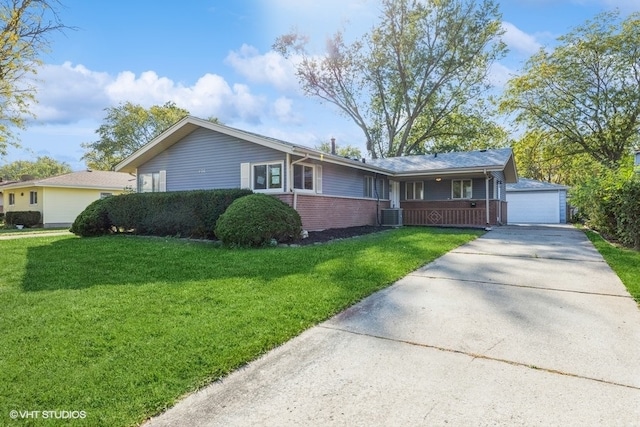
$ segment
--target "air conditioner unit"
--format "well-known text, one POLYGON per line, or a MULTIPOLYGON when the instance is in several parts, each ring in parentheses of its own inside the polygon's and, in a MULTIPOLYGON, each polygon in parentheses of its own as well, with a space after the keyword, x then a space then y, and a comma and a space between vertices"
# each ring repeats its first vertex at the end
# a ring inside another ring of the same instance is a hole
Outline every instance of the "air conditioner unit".
POLYGON ((402 217, 402 209, 397 208, 395 209, 382 209, 381 212, 382 213, 381 217, 383 226, 402 226, 403 222, 402 217))

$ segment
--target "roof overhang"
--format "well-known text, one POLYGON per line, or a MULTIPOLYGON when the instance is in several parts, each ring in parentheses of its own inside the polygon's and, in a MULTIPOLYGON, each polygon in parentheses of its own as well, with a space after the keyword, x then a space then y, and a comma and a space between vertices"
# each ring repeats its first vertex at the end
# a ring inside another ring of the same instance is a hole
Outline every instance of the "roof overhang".
POLYGON ((123 190, 124 186, 104 185, 61 184, 50 184, 45 182, 31 181, 22 182, 0 187, 0 191, 5 190, 13 190, 23 188, 32 188, 36 187, 43 188, 53 188, 76 189, 106 190, 113 191, 123 190))
POLYGON ((202 128, 210 130, 286 153, 300 156, 319 161, 348 166, 372 172, 390 175, 392 172, 359 161, 341 157, 305 147, 295 145, 221 125, 187 115, 182 119, 117 165, 114 171, 134 173, 139 166, 147 162, 198 129, 202 128))

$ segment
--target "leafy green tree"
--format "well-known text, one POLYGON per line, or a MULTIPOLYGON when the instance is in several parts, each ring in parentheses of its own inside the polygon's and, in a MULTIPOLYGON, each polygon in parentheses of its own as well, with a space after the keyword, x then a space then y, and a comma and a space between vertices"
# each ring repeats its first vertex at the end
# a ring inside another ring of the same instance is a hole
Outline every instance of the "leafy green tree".
POLYGON ((419 135, 432 134, 430 138, 415 146, 415 154, 424 154, 499 148, 510 146, 510 141, 506 130, 489 119, 489 114, 484 115, 468 110, 462 112, 452 112, 438 124, 437 129, 425 130, 424 126, 431 126, 433 122, 425 115, 419 116, 411 132, 419 135))
POLYGON ((531 131, 544 133, 552 144, 565 155, 586 154, 607 168, 616 169, 634 147, 639 148, 640 88, 640 13, 634 13, 621 22, 617 11, 601 14, 558 39, 560 44, 551 52, 542 49, 528 61, 522 74, 510 80, 501 104, 502 112, 516 113, 516 121, 531 131))
POLYGON ((59 19, 55 7, 60 4, 55 0, 0 0, 0 156, 4 156, 8 145, 19 146, 12 129, 17 128, 24 129, 29 116, 33 117, 33 113, 29 107, 35 100, 36 89, 32 83, 32 76, 37 74, 38 68, 42 62, 39 55, 47 52, 50 47, 49 37, 51 33, 69 28, 63 25, 59 19))
MULTIPOLYGON (((362 154, 360 149, 351 145, 346 145, 344 146, 336 146, 336 154, 339 156, 353 158, 361 158, 362 154)), ((318 145, 315 148, 326 153, 331 153, 331 146, 329 142, 323 142, 318 145)))
POLYGON ((81 144, 86 151, 83 157, 89 167, 98 170, 111 170, 120 162, 181 119, 189 114, 187 110, 177 107, 172 101, 160 106, 156 105, 146 109, 140 105, 127 102, 115 107, 106 108, 107 114, 103 123, 96 132, 101 138, 97 141, 81 144))
POLYGON ((404 155, 421 152, 425 142, 439 137, 448 117, 481 96, 488 87, 487 78, 488 70, 493 61, 503 56, 507 47, 499 40, 503 31, 498 6, 493 0, 382 0, 382 12, 379 24, 369 32, 351 44, 346 43, 342 32, 337 32, 327 43, 327 52, 321 57, 307 51, 308 38, 298 32, 283 35, 276 40, 274 48, 287 57, 294 55, 298 58, 297 73, 302 89, 306 94, 335 105, 363 131, 369 153, 373 158, 404 155))
POLYGON ((22 176, 27 175, 37 178, 45 178, 72 172, 70 165, 65 162, 60 162, 48 156, 37 157, 35 161, 20 160, 12 162, 0 167, 0 176, 5 180, 15 181, 20 180, 22 176))
POLYGON ((545 132, 532 130, 524 134, 520 140, 514 142, 512 146, 519 176, 566 185, 574 185, 579 184, 590 178, 601 174, 603 166, 586 154, 576 154, 565 150, 566 146, 553 141, 553 136, 545 132))

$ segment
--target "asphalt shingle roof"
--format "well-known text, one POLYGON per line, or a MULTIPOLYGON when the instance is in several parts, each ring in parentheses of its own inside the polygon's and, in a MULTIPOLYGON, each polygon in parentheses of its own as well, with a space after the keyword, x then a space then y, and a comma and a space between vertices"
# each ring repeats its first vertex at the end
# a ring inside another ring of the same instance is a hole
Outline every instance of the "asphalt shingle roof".
POLYGON ((504 149, 483 150, 464 152, 438 153, 439 154, 408 156, 367 160, 369 164, 390 170, 397 173, 408 172, 423 172, 456 169, 501 167, 506 165, 512 153, 511 148, 502 148, 504 149))
POLYGON ((107 171, 79 171, 47 178, 16 182, 7 185, 7 187, 38 186, 55 186, 66 187, 123 189, 128 187, 134 189, 136 188, 136 177, 126 173, 107 171))
POLYGON ((567 187, 562 185, 541 181, 530 179, 523 178, 519 178, 518 182, 516 183, 507 184, 506 187, 507 191, 533 191, 537 190, 539 191, 558 190, 567 189, 567 187))

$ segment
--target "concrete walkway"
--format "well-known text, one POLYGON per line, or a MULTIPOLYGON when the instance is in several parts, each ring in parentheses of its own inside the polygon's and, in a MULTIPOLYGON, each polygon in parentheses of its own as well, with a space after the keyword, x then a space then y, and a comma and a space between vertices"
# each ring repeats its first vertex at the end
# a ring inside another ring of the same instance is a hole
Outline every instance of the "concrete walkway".
POLYGON ((390 426, 441 425, 640 426, 640 309, 583 233, 570 227, 502 226, 436 260, 317 327, 313 328, 228 377, 184 399, 173 408, 148 422, 146 426, 390 426))
POLYGON ((25 238, 44 237, 74 235, 67 230, 52 230, 50 231, 39 231, 33 232, 23 231, 14 233, 0 234, 0 240, 9 240, 25 238))

